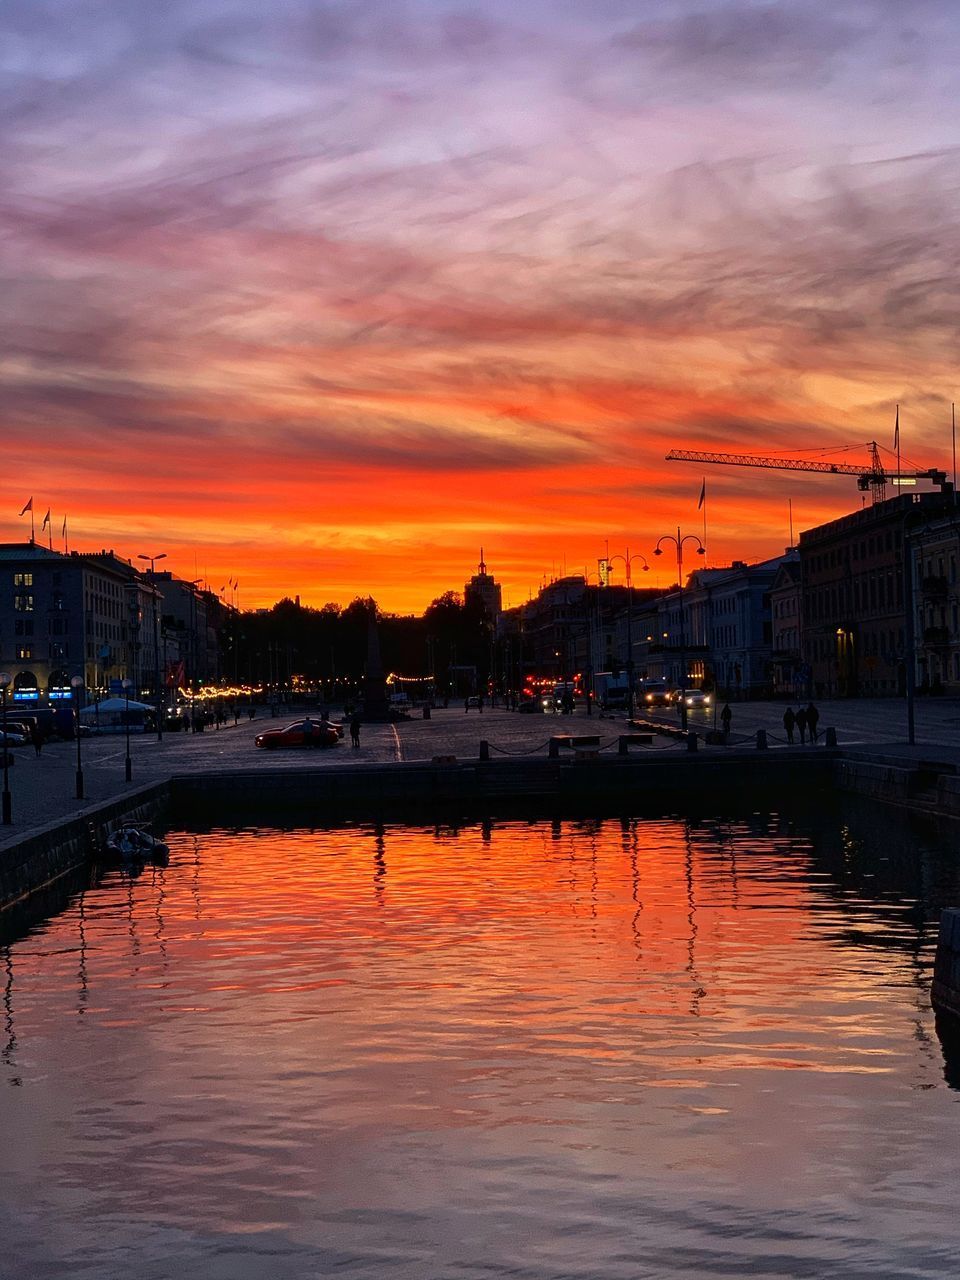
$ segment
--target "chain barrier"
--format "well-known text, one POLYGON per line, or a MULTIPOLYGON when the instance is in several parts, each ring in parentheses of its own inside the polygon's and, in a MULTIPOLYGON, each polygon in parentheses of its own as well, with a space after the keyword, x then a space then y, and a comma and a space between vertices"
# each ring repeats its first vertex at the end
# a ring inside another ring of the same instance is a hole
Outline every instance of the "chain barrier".
POLYGON ((489 750, 494 751, 506 756, 522 756, 536 754, 542 751, 549 746, 551 740, 547 739, 544 743, 530 749, 514 751, 508 749, 502 748, 491 742, 487 743, 489 750))

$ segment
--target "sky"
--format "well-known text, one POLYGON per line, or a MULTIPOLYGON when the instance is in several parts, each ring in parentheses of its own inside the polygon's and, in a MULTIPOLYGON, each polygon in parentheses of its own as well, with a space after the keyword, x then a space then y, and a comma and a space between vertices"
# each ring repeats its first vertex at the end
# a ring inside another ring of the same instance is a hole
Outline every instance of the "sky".
POLYGON ((706 475, 708 563, 776 556, 789 541, 788 500, 797 531, 859 507, 856 479, 665 462, 671 447, 760 452, 864 462, 869 439, 891 448, 898 403, 905 458, 949 469, 958 331, 960 12, 949 0, 790 0, 568 0, 343 0, 162 0, 7 0, 0 14, 0 457, 0 540, 30 535, 21 507, 33 496, 37 531, 49 507, 57 548, 66 515, 70 549, 159 554, 183 577, 238 583, 243 608, 298 594, 313 606, 373 593, 383 609, 416 612, 475 572, 480 550, 514 606, 552 576, 595 568, 599 555, 650 553, 661 533, 704 530, 696 499, 706 475))

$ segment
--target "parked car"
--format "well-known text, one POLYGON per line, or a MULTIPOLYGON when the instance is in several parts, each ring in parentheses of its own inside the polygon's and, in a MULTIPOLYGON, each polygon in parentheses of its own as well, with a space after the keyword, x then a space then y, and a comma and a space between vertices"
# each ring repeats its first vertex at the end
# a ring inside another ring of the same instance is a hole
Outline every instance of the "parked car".
POLYGON ((0 733, 0 746, 6 747, 19 746, 26 744, 29 740, 28 737, 20 733, 8 730, 6 734, 0 733))
POLYGON ((255 744, 257 748, 272 749, 288 747, 331 747, 338 744, 343 733, 342 726, 338 726, 328 721, 307 718, 278 729, 266 730, 255 737, 255 744))

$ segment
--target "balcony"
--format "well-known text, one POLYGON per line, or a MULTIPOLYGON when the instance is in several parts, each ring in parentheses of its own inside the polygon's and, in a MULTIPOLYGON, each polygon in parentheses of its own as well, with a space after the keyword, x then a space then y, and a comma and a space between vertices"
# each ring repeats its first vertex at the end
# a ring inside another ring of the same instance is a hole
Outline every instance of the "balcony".
POLYGON ((942 575, 929 575, 921 579, 920 589, 923 596, 933 599, 944 599, 948 592, 948 579, 942 575))
POLYGON ((933 626, 925 628, 923 635, 923 641, 924 645, 933 646, 945 646, 949 644, 950 638, 948 627, 933 626))

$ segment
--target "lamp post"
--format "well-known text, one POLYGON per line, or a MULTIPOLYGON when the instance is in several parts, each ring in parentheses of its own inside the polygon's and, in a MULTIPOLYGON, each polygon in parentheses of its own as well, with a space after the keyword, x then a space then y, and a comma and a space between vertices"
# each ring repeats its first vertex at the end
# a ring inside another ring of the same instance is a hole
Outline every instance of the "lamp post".
POLYGON ((132 681, 128 676, 121 681, 125 699, 125 737, 126 741, 125 768, 125 780, 129 783, 132 779, 132 763, 130 753, 130 735, 129 704, 130 690, 132 686, 132 681))
POLYGON ((626 584, 628 589, 627 604, 627 665, 628 687, 628 716, 634 715, 635 679, 632 638, 632 590, 631 567, 633 560, 641 560, 643 564, 643 571, 649 571, 649 565, 645 557, 640 553, 635 553, 631 557, 628 546, 624 555, 618 554, 607 556, 607 563, 608 567, 614 560, 622 560, 625 565, 626 584))
POLYGON ((0 675, 0 688, 2 699, 3 755, 2 821, 4 825, 10 825, 12 821, 12 812, 11 797, 9 787, 9 763, 7 737, 7 705, 8 689, 12 679, 11 675, 3 671, 0 675))
POLYGON ((79 718, 80 708, 80 695, 84 685, 84 680, 82 676, 78 675, 71 678, 70 682, 75 704, 74 708, 77 749, 76 786, 76 798, 80 800, 84 799, 84 783, 81 754, 81 726, 79 718))
POLYGON ((680 658, 680 685, 681 728, 686 732, 688 721, 685 696, 686 690, 686 643, 683 604, 683 547, 685 542, 690 541, 696 543, 696 554, 705 555, 705 549, 698 535, 682 535, 679 525, 676 535, 664 535, 659 538, 654 553, 657 557, 662 554, 661 544, 666 542, 675 544, 677 555, 677 566, 679 590, 680 658))
POLYGON ((140 553, 137 558, 150 562, 150 575, 153 588, 154 642, 155 654, 155 691, 157 740, 162 742, 163 720, 163 696, 160 675, 160 647, 159 616, 157 600, 158 594, 155 581, 155 566, 156 562, 166 557, 166 553, 150 555, 140 553))

